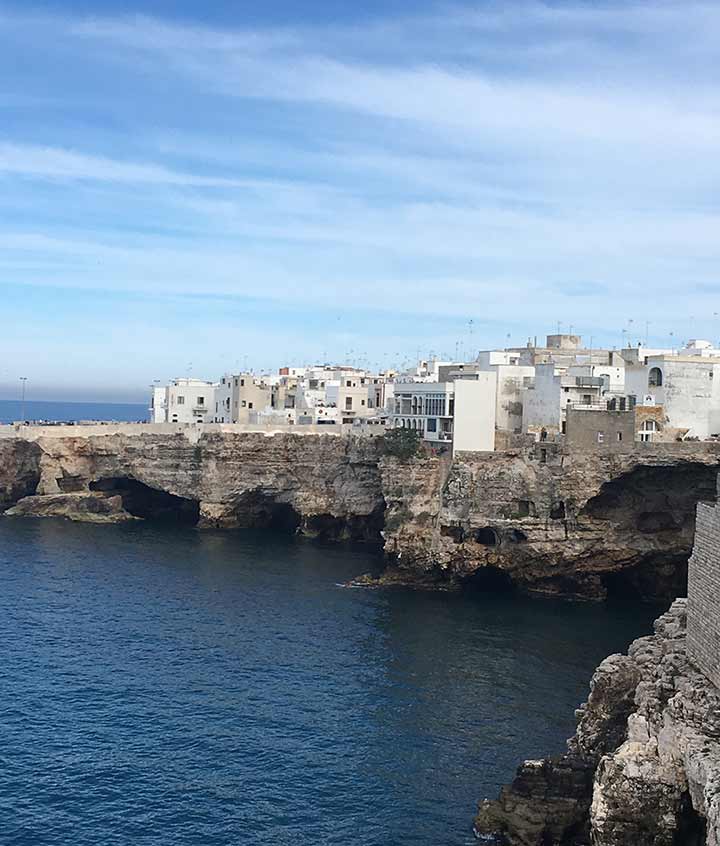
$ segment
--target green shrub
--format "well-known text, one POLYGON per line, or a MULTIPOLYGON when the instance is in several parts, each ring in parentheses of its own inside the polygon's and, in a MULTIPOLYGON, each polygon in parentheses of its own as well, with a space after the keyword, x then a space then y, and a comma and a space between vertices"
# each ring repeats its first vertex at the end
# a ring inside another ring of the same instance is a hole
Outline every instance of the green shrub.
POLYGON ((393 428, 385 433, 383 437, 383 442, 386 453, 398 458, 403 461, 418 456, 420 452, 421 440, 419 432, 413 429, 405 428, 393 428))

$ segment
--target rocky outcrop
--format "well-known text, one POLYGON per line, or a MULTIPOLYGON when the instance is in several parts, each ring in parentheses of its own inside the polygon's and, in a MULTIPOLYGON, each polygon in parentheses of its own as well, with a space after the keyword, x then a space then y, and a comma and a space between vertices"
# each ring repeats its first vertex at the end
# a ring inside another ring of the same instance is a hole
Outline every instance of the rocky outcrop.
POLYGON ((29 441, 18 439, 0 439, 0 513, 11 506, 20 499, 35 492, 40 478, 40 459, 42 452, 38 445, 29 441))
POLYGON ((601 664, 592 680, 589 700, 578 712, 578 728, 563 757, 523 763, 511 785, 503 789, 498 800, 481 802, 475 824, 477 836, 485 842, 518 846, 656 846, 718 846, 720 842, 720 693, 689 661, 686 646, 686 600, 677 600, 666 614, 657 619, 653 636, 634 641, 627 656, 612 656, 601 664))
POLYGON ((29 496, 22 499, 13 507, 4 512, 9 516, 26 516, 59 517, 81 522, 106 523, 119 523, 137 519, 124 509, 122 497, 105 495, 101 493, 69 493, 39 496, 29 496))
POLYGON ((132 516, 168 519, 203 527, 270 526, 330 539, 380 540, 384 509, 376 442, 370 439, 278 434, 271 437, 262 434, 215 432, 192 438, 184 434, 96 435, 84 437, 40 437, 33 443, 16 440, 0 442, 5 448, 30 449, 35 453, 36 478, 27 492, 38 496, 19 504, 14 513, 49 514, 71 509, 76 520, 81 518, 83 501, 89 505, 88 518, 96 521, 98 498, 57 499, 54 505, 45 498, 66 494, 87 494, 91 492, 120 498, 123 509, 132 516))
POLYGON ((440 586, 514 587, 541 594, 601 598, 613 593, 646 598, 668 598, 684 593, 694 533, 697 502, 714 499, 720 444, 639 444, 635 450, 620 453, 572 452, 553 444, 476 455, 464 454, 447 464, 439 458, 417 459, 404 464, 388 459, 382 461, 383 494, 386 502, 386 551, 395 558, 382 580, 440 586))

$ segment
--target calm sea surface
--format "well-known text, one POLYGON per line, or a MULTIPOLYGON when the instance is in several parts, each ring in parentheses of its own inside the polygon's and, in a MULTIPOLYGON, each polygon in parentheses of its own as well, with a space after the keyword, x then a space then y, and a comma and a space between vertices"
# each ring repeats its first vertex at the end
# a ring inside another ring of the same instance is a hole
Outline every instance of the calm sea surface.
POLYGON ((16 846, 134 846, 359 844, 365 846, 472 844, 471 819, 478 797, 495 794, 522 758, 562 751, 595 664, 648 630, 657 609, 530 601, 503 596, 443 596, 396 590, 343 589, 338 584, 376 565, 369 551, 280 539, 261 533, 206 533, 141 525, 97 527, 50 520, 0 518, 0 843, 16 846))
MULTIPOLYGON (((148 409, 145 404, 95 403, 35 401, 26 400, 24 408, 25 420, 60 421, 103 420, 123 422, 138 422, 147 420, 148 409)), ((18 421, 22 418, 23 408, 21 400, 0 400, 0 423, 10 423, 18 421)))

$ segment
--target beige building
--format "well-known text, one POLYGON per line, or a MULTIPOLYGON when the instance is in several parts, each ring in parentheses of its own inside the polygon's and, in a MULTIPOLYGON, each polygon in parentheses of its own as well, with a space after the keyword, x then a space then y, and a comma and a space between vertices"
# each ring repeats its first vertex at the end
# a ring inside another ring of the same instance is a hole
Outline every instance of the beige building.
POLYGON ((262 377, 257 377, 251 373, 245 372, 231 376, 231 410, 233 423, 249 423, 253 412, 262 412, 270 405, 272 393, 271 386, 265 383, 262 377))

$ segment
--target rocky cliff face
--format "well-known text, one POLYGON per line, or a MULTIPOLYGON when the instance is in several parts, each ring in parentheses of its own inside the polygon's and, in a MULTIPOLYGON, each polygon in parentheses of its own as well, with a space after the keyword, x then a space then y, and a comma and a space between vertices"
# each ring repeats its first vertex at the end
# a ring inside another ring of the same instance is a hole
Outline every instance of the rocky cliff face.
POLYGON ((654 635, 633 642, 627 656, 613 655, 601 664, 592 680, 589 700, 578 712, 578 729, 568 744, 568 753, 560 758, 524 762, 511 785, 503 790, 498 800, 481 802, 476 820, 476 832, 482 842, 523 846, 662 846, 718 846, 720 842, 720 693, 690 662, 686 650, 686 600, 677 600, 666 614, 656 621, 654 635))
POLYGON ((639 445, 637 450, 620 453, 580 452, 574 454, 550 444, 512 451, 460 456, 451 465, 436 458, 401 463, 385 458, 381 464, 386 513, 386 551, 396 557, 383 579, 389 582, 405 581, 436 586, 515 587, 542 594, 602 598, 612 593, 649 598, 668 598, 684 592, 694 533, 696 503, 714 499, 720 444, 639 445))
POLYGON ((379 540, 382 530, 389 564, 380 582, 365 580, 370 584, 404 583, 437 589, 473 586, 483 589, 514 587, 542 594, 599 598, 615 593, 646 598, 671 597, 684 592, 697 501, 714 499, 720 444, 642 445, 622 453, 570 452, 551 444, 455 458, 428 455, 405 462, 384 454, 381 440, 314 435, 207 432, 196 436, 150 433, 39 437, 35 442, 0 438, 0 509, 6 509, 24 496, 36 493, 41 499, 20 502, 12 513, 53 514, 97 521, 139 517, 174 520, 202 527, 268 527, 331 539, 379 540), (99 502, 103 498, 119 497, 115 504, 99 502))
MULTIPOLYGON (((89 505, 88 518, 98 521, 104 514, 113 522, 125 516, 171 519, 203 527, 268 526, 334 539, 379 540, 384 508, 375 440, 314 436, 211 433, 192 440, 183 435, 109 435, 85 437, 40 437, 36 442, 6 441, 1 445, 12 454, 28 449, 35 459, 35 485, 28 485, 25 493, 38 493, 32 500, 19 502, 11 513, 56 514, 81 518, 84 505, 89 505), (104 508, 96 504, 101 497, 114 500, 104 508)), ((5 506, 19 499, 25 473, 17 460, 15 494, 6 497, 5 506)))
POLYGON ((0 513, 20 499, 35 492, 40 478, 40 464, 41 450, 38 445, 28 441, 17 439, 0 440, 0 513))

